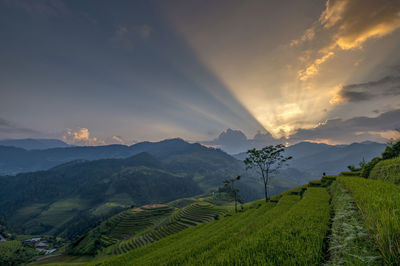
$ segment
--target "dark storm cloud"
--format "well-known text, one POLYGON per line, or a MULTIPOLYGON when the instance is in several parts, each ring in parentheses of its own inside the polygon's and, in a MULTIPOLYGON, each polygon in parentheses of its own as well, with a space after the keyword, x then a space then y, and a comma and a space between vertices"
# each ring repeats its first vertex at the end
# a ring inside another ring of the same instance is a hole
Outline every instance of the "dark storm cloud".
POLYGON ((392 76, 387 76, 376 81, 372 81, 364 83, 352 84, 347 85, 343 86, 339 93, 339 97, 342 102, 355 102, 366 101, 374 99, 381 97, 394 96, 400 96, 400 76, 392 76))
POLYGON ((341 94, 342 98, 346 99, 349 102, 358 102, 363 101, 370 100, 374 98, 374 95, 371 94, 366 92, 348 91, 342 91, 341 94))
POLYGON ((328 139, 337 142, 349 142, 357 136, 365 134, 371 134, 371 132, 382 132, 394 130, 400 127, 400 109, 390 111, 373 118, 365 117, 355 117, 347 120, 337 119, 329 120, 313 129, 299 129, 295 134, 290 137, 290 141, 314 140, 323 139, 328 139))
POLYGON ((275 138, 267 131, 263 133, 259 131, 252 139, 247 138, 247 137, 242 131, 238 130, 227 129, 227 130, 223 132, 215 139, 211 141, 206 141, 200 142, 203 144, 218 147, 231 154, 234 154, 242 152, 252 148, 260 148, 264 147, 268 145, 273 145, 286 142, 286 139, 282 138, 279 139, 275 138))

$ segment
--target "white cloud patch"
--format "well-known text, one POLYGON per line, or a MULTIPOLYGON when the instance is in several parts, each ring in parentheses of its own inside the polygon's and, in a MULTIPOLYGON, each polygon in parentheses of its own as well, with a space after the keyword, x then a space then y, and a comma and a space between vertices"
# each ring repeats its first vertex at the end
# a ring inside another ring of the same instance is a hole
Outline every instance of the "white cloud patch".
POLYGON ((91 135, 89 129, 85 128, 78 128, 74 130, 72 129, 66 129, 64 135, 62 136, 62 140, 69 144, 83 146, 90 146, 103 145, 118 144, 127 145, 132 143, 134 142, 128 142, 124 140, 121 136, 113 136, 102 139, 91 135))

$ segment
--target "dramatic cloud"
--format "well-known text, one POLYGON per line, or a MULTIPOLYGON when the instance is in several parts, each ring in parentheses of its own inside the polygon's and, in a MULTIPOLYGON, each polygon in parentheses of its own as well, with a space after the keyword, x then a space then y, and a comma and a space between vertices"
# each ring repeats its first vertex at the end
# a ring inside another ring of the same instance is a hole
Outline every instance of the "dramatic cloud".
MULTIPOLYGON (((331 121, 337 118, 346 121, 354 117, 374 116, 400 108, 400 102, 396 80, 378 83, 384 77, 398 78, 400 74, 391 73, 387 67, 400 64, 398 19, 400 0, 292 1, 251 1, 229 0, 207 1, 188 0, 172 3, 165 1, 118 1, 114 3, 86 1, 16 0, 0 0, 0 16, 3 20, 0 61, 1 81, 0 113, 7 119, 25 127, 38 129, 49 137, 65 137, 82 145, 89 145, 127 142, 115 135, 142 141, 179 137, 189 140, 210 140, 226 128, 240 129, 247 137, 237 136, 237 143, 274 143, 276 139, 284 141, 296 132, 311 130, 321 127, 320 121, 331 121), (85 125, 90 131, 75 130, 75 125, 85 125), (64 134, 65 127, 74 129, 64 134), (259 129, 262 133, 253 138, 259 129)), ((227 135, 213 143, 218 146, 228 145, 227 135)), ((378 129, 358 131, 376 137, 378 129)))
POLYGON ((319 66, 334 56, 337 52, 341 50, 360 49, 367 40, 374 38, 380 38, 387 35, 400 28, 400 1, 386 0, 379 1, 373 0, 328 0, 319 20, 320 25, 307 30, 305 34, 300 40, 294 40, 291 44, 298 44, 307 40, 309 33, 318 30, 319 34, 328 33, 330 41, 324 47, 320 49, 318 57, 312 61, 303 69, 298 72, 298 79, 304 81, 316 75, 319 71, 319 66))
POLYGON ((295 142, 307 140, 310 141, 320 141, 334 144, 337 143, 347 143, 357 141, 367 140, 384 141, 390 138, 395 133, 395 129, 400 127, 400 109, 398 110, 390 111, 373 118, 365 117, 356 117, 348 120, 336 119, 329 120, 312 129, 300 129, 295 134, 290 137, 290 142, 295 142))
POLYGON ((387 97, 400 96, 400 76, 387 76, 383 78, 376 81, 372 81, 364 83, 352 84, 347 85, 339 87, 339 92, 334 96, 330 102, 332 104, 340 104, 346 102, 355 102, 366 101, 374 99, 381 97, 387 97))

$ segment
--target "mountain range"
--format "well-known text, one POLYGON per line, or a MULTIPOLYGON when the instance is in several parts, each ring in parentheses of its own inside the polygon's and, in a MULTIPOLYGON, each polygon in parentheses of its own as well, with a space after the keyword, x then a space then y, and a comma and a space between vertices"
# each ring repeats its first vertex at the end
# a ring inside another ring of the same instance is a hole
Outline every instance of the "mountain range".
POLYGON ((0 146, 4 146, 15 147, 24 149, 29 150, 41 150, 53 148, 63 148, 72 146, 58 139, 36 139, 28 138, 26 139, 8 139, 0 140, 0 146))
MULTIPOLYGON (((70 238, 80 234, 99 221, 113 214, 129 207, 153 203, 162 203, 185 197, 189 197, 217 190, 222 185, 224 180, 242 173, 244 169, 241 162, 220 150, 203 146, 199 144, 191 144, 179 139, 173 139, 155 143, 143 143, 135 145, 135 147, 119 146, 67 148, 46 150, 51 154, 59 154, 64 150, 69 151, 73 154, 83 150, 82 154, 92 159, 96 156, 123 156, 133 152, 137 154, 124 158, 104 159, 87 161, 82 159, 70 161, 47 170, 18 174, 14 176, 0 176, 0 216, 7 217, 7 221, 16 231, 26 234, 48 234, 70 238), (111 154, 103 151, 111 151, 111 154)), ((244 177, 238 187, 246 200, 253 200, 263 196, 258 178, 244 177)), ((290 183, 280 182, 275 187, 280 191, 294 185, 290 183)), ((43 151, 28 151, 33 152, 45 152, 43 151)))
MULTIPOLYGON (((2 173, 12 173, 17 175, 0 176, 0 216, 7 217, 7 221, 22 233, 29 234, 50 234, 70 238, 80 234, 101 220, 128 207, 152 203, 161 203, 215 191, 222 186, 224 180, 239 175, 243 176, 237 186, 245 202, 263 197, 263 191, 258 177, 245 169, 242 161, 247 154, 242 153, 232 156, 219 149, 206 147, 197 143, 192 144, 180 139, 170 139, 159 142, 144 142, 130 146, 116 145, 89 147, 71 147, 40 150, 29 150, 13 147, 0 146, 0 169, 2 173)), ((304 184, 319 177, 322 173, 333 174, 345 170, 349 164, 357 165, 363 158, 367 161, 381 153, 386 145, 370 142, 336 146, 304 142, 287 147, 286 153, 295 158, 273 179, 269 189, 271 196, 295 186, 304 184)))

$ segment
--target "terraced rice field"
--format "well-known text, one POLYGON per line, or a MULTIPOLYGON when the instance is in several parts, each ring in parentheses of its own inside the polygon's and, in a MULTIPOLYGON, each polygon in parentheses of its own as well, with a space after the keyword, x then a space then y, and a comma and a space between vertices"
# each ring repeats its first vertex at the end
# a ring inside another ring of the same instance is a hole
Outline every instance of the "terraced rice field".
MULTIPOLYGON (((167 221, 163 220, 153 227, 148 230, 146 230, 142 233, 127 240, 119 242, 105 250, 105 253, 114 255, 128 252, 129 251, 149 244, 193 226, 214 220, 217 215, 223 215, 226 211, 225 209, 217 207, 208 203, 195 203, 174 212, 167 221)), ((126 219, 124 216, 122 225, 116 228, 118 234, 121 234, 121 230, 124 232, 132 232, 133 228, 138 229, 149 225, 149 219, 146 219, 147 214, 140 216, 140 220, 138 217, 126 219)), ((157 211, 161 214, 161 209, 157 211)))
MULTIPOLYGON (((94 262, 95 264, 112 265, 250 265, 313 265, 321 263, 323 259, 323 242, 329 228, 330 210, 329 201, 330 197, 326 189, 321 187, 309 187, 303 196, 286 194, 281 197, 278 203, 274 202, 265 203, 257 202, 250 205, 246 211, 208 223, 192 227, 164 238, 154 243, 119 256, 94 262)), ((165 226, 159 232, 164 232, 164 237, 168 233, 168 229, 174 232, 184 226, 196 223, 202 219, 211 219, 210 215, 205 213, 205 206, 197 205, 190 205, 174 215, 171 220, 171 227, 165 226)), ((150 236, 158 237, 154 233, 150 236)), ((123 245, 117 248, 124 249, 123 245)))
POLYGON ((110 235, 111 237, 119 239, 127 239, 148 228, 163 222, 169 214, 173 213, 173 208, 166 205, 155 206, 157 207, 147 208, 145 207, 133 209, 122 213, 112 218, 112 223, 115 223, 115 226, 110 235))

